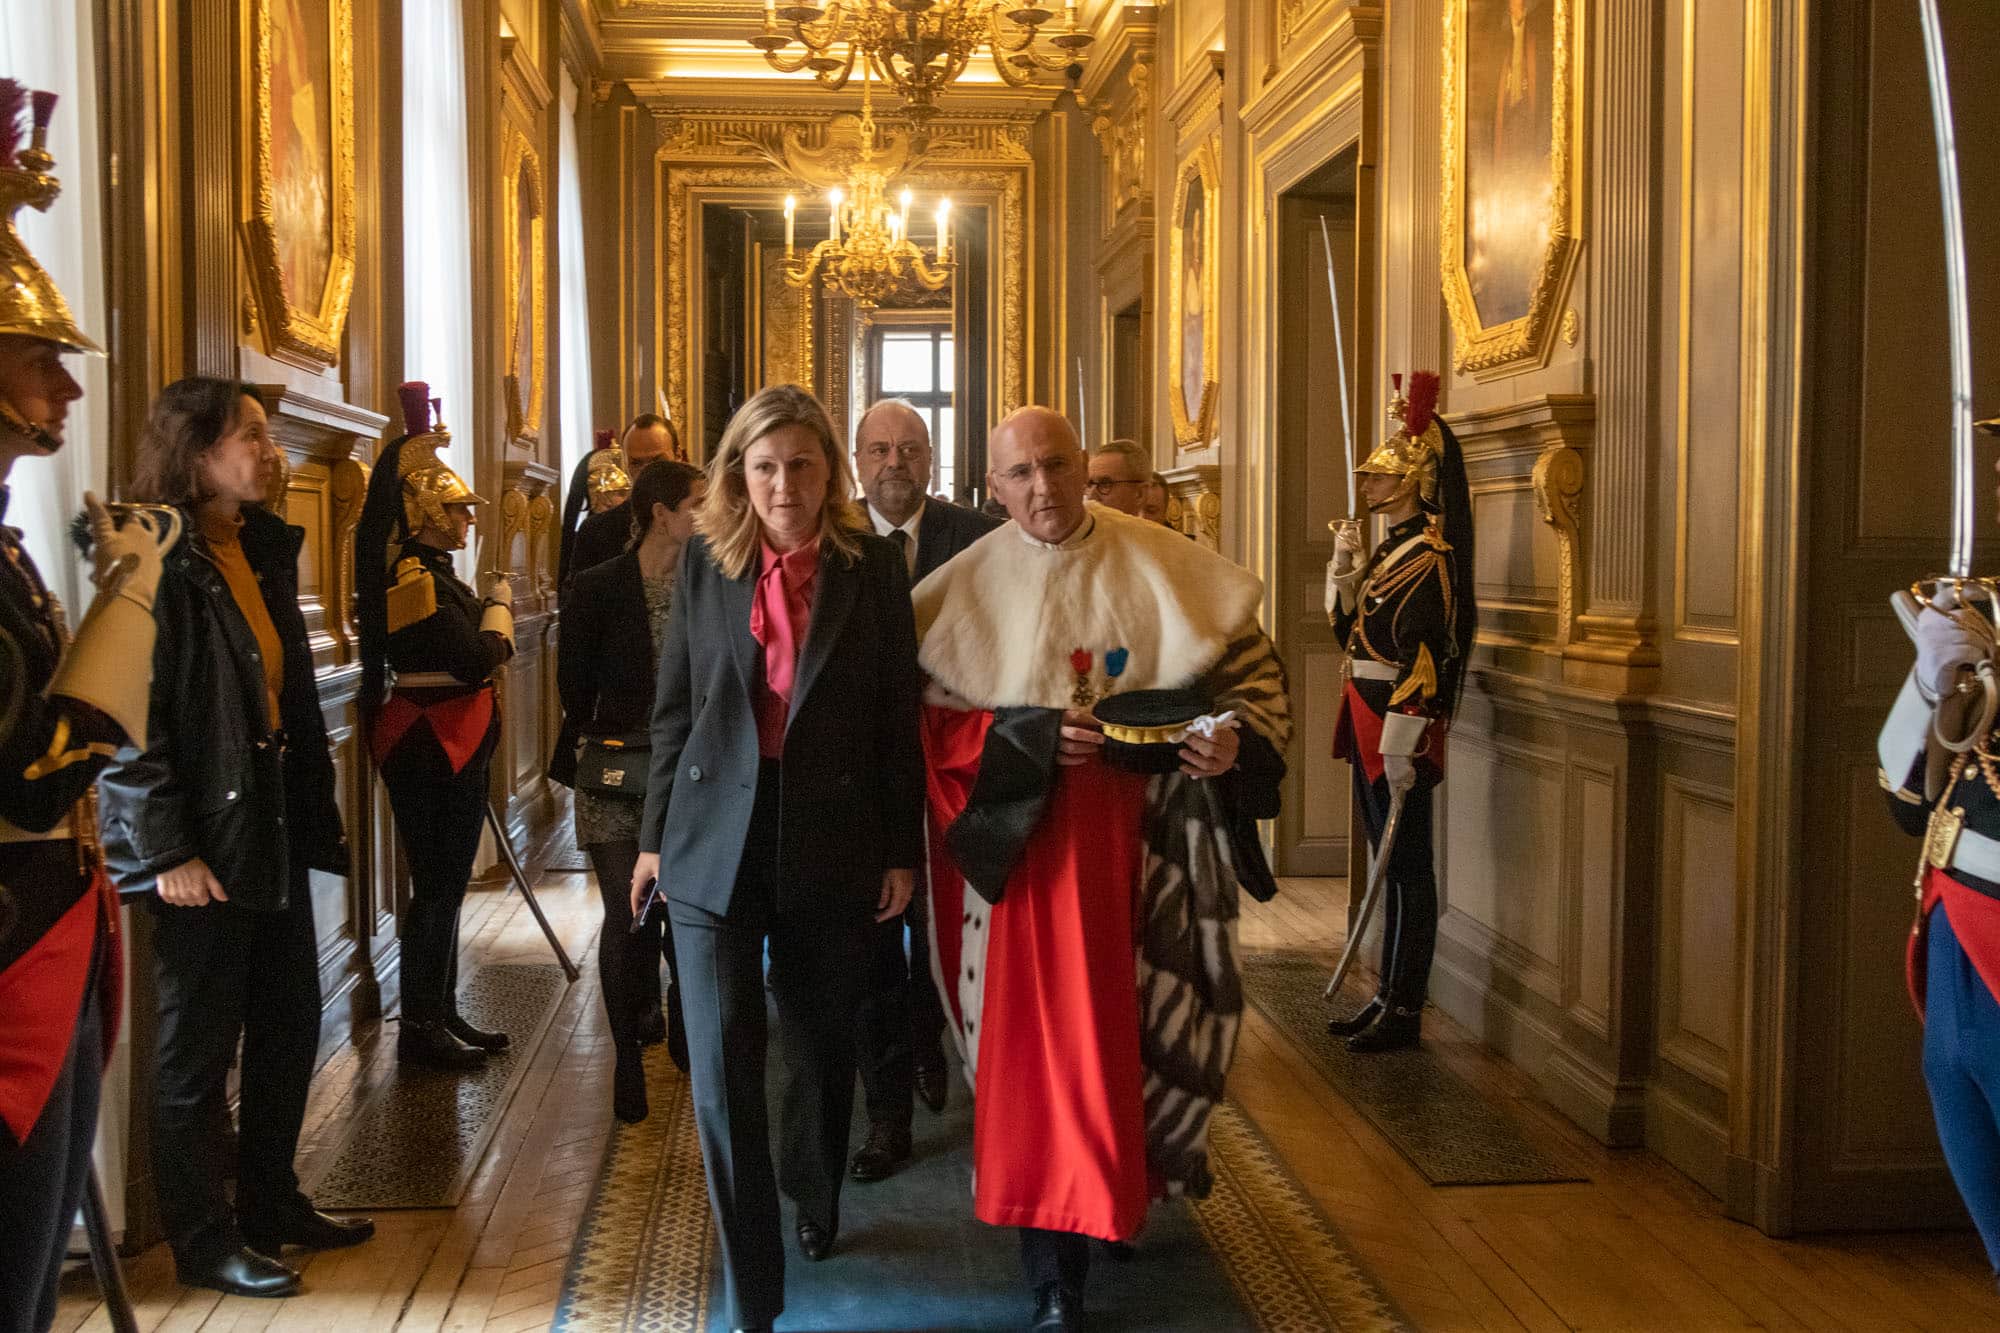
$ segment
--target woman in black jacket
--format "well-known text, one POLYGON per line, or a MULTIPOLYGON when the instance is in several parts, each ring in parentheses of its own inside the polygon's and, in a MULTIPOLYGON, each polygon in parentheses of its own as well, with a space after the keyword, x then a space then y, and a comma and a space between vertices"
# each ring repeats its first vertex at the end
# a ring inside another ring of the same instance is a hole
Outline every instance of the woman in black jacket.
POLYGON ((650 775, 632 888, 635 910, 656 878, 668 904, 687 1026, 694 1104, 724 1265, 724 1303, 731 1327, 767 1330, 784 1305, 779 1187, 797 1204, 796 1240, 807 1260, 823 1259, 835 1242, 855 1079, 851 1039, 871 960, 874 924, 904 911, 923 852, 924 783, 914 622, 903 555, 867 529, 827 413, 809 393, 789 384, 760 391, 734 415, 709 466, 709 488, 675 588, 655 694, 650 775), (765 947, 786 1073, 774 1179, 765 1090, 765 947))
POLYGON ((652 915, 634 932, 629 901, 631 873, 638 854, 656 666, 680 561, 707 486, 703 472, 688 463, 662 459, 645 466, 632 486, 633 537, 627 553, 580 573, 565 598, 557 671, 566 732, 578 736, 578 745, 551 765, 552 774, 575 789, 576 842, 591 858, 605 912, 598 950, 603 997, 615 1048, 614 1111, 627 1124, 645 1118, 648 1108, 639 1047, 664 1035, 677 1067, 687 1069, 687 1049, 677 981, 670 981, 664 1015, 660 1004, 659 963, 663 950, 672 968, 672 940, 661 913, 652 915), (630 764, 606 764, 604 757, 629 755, 630 764), (586 761, 578 778, 578 750, 586 761))
POLYGON ((102 836, 108 863, 122 890, 152 890, 159 1021, 152 1152, 162 1214, 181 1282, 245 1295, 283 1296, 298 1289, 298 1275, 277 1260, 284 1244, 326 1248, 357 1244, 373 1234, 372 1224, 318 1214, 301 1190, 293 1165, 318 1043, 321 998, 309 870, 346 875, 349 861, 304 621, 297 603, 297 561, 304 533, 264 507, 279 461, 257 388, 225 380, 190 377, 167 387, 156 402, 140 447, 134 497, 183 509, 186 536, 165 558, 155 604, 157 626, 146 748, 123 750, 101 781, 102 836), (234 1207, 224 1193, 227 1112, 224 1087, 240 1034, 243 1043, 234 1207))

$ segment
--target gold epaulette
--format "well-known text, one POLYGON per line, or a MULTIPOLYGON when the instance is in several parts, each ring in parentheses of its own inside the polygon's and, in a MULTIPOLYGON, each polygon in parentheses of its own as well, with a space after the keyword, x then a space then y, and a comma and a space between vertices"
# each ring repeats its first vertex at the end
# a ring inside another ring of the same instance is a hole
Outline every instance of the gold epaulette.
POLYGON ((394 580, 386 595, 386 614, 388 630, 393 633, 428 618, 437 612, 437 595, 433 576, 420 558, 412 556, 401 559, 394 568, 394 580))

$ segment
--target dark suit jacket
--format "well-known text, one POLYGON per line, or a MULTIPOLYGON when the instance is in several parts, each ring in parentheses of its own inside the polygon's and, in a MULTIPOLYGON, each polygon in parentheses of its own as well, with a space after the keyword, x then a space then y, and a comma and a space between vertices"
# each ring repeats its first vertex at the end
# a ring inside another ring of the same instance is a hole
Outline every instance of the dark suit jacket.
POLYGON ((564 600, 557 658, 557 686, 565 718, 548 771, 552 780, 574 786, 577 741, 585 736, 615 736, 649 729, 657 668, 637 554, 629 552, 579 573, 564 600))
POLYGON ((915 580, 920 581, 988 532, 1000 526, 999 521, 970 508, 933 499, 927 500, 919 520, 915 580))
MULTIPOLYGON (((852 565, 829 546, 822 550, 806 642, 802 648, 783 755, 778 875, 780 911, 873 908, 884 870, 920 867, 924 858, 924 782, 914 621, 904 563, 893 544, 871 534, 861 537, 862 557, 852 565)), ((683 556, 655 693, 652 762, 640 847, 661 853, 660 880, 667 896, 719 915, 728 911, 751 822, 760 760, 752 692, 762 677, 762 650, 748 629, 756 570, 737 580, 724 577, 698 536, 683 556)))
POLYGON ((629 499, 608 510, 585 518, 571 544, 568 559, 561 571, 564 594, 583 572, 613 559, 625 551, 631 539, 631 507, 629 499))

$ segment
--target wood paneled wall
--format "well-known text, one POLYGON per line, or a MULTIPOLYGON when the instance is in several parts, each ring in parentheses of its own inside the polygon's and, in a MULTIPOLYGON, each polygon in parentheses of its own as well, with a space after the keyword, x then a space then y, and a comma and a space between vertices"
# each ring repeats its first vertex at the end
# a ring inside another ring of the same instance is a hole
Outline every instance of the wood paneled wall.
MULTIPOLYGON (((250 8, 233 0, 98 1, 109 285, 118 314, 111 340, 114 490, 129 471, 151 398, 164 383, 194 373, 238 377, 264 386, 289 469, 281 501, 286 518, 306 529, 300 584, 355 862, 346 878, 315 874, 312 886, 329 1041, 396 1000, 396 917, 407 892, 385 799, 363 748, 355 696, 360 677, 351 614, 352 533, 370 459, 391 434, 396 384, 425 370, 403 361, 401 85, 407 53, 401 51, 402 0, 352 0, 356 223, 354 279, 346 327, 330 363, 277 346, 254 300, 246 233, 250 102, 242 44, 250 8)), ((552 538, 558 440, 555 285, 556 209, 547 211, 545 410, 537 429, 507 438, 501 313, 510 301, 498 209, 503 127, 533 140, 553 198, 557 132, 551 100, 563 30, 560 0, 507 0, 505 7, 463 0, 473 192, 475 403, 448 406, 458 436, 472 436, 475 487, 499 501, 482 518, 517 577, 518 653, 505 675, 506 728, 495 780, 519 843, 546 836, 554 807, 540 771, 554 733, 552 538)), ((145 1150, 150 1061, 135 1059, 128 1118, 127 1242, 143 1243, 157 1234, 145 1150)), ((144 913, 134 913, 133 1049, 149 1050, 153 1025, 144 913)))

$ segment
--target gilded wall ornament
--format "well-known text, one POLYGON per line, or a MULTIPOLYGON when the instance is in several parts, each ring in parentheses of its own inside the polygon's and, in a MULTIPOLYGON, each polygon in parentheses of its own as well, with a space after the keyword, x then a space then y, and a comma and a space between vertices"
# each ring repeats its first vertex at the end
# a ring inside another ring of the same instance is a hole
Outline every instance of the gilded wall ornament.
POLYGON ((502 380, 506 390, 507 432, 511 439, 536 439, 542 419, 546 364, 545 197, 538 157, 524 134, 509 125, 503 155, 503 201, 506 290, 505 296, 507 361, 502 380))
POLYGON ((247 0, 244 98, 249 159, 242 216, 250 279, 271 354, 312 369, 336 364, 352 293, 356 248, 356 202, 352 0, 247 0))
POLYGON ((1169 322, 1168 373, 1169 403, 1175 439, 1181 448, 1199 448, 1212 438, 1219 386, 1218 209, 1220 202, 1219 143, 1212 135, 1181 166, 1171 215, 1168 284, 1169 322))
POLYGON ((1485 377, 1540 365, 1545 358, 1581 233, 1576 94, 1580 81, 1574 0, 1525 5, 1518 0, 1446 0, 1443 23, 1441 280, 1454 332, 1454 365, 1459 372, 1485 377))

